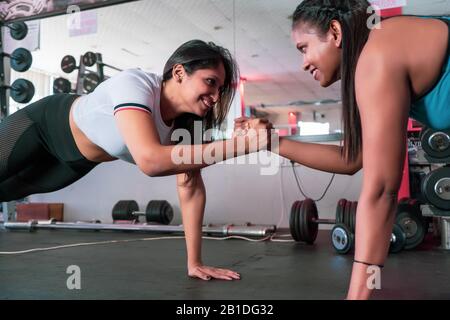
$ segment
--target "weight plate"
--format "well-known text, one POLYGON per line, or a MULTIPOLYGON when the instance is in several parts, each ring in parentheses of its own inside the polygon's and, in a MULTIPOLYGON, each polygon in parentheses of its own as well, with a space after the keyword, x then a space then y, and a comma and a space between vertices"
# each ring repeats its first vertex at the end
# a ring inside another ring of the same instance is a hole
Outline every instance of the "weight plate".
POLYGON ((343 223, 343 214, 345 207, 345 203, 348 201, 345 199, 340 199, 338 202, 336 209, 336 223, 343 223))
POLYGON ((114 221, 117 220, 134 220, 138 218, 132 213, 139 210, 138 203, 134 200, 119 200, 114 206, 112 210, 112 218, 114 221))
POLYGON ((147 204, 146 211, 146 222, 154 222, 163 224, 167 225, 172 221, 173 217, 173 209, 171 205, 165 200, 152 200, 147 204))
POLYGON ((402 228, 397 224, 393 224, 393 228, 389 250, 390 253, 397 253, 401 251, 405 248, 406 242, 406 235, 402 228))
POLYGON ((332 245, 336 252, 340 254, 345 254, 349 252, 353 247, 354 239, 353 235, 349 229, 346 225, 342 223, 338 223, 332 228, 331 235, 331 239, 332 245))
POLYGON ((34 95, 35 91, 35 89, 33 83, 28 80, 24 79, 17 79, 13 83, 12 82, 10 95, 13 100, 19 103, 27 103, 31 101, 34 95))
POLYGON ((404 249, 408 250, 415 248, 422 243, 425 236, 425 223, 420 211, 417 206, 412 205, 409 203, 405 203, 397 205, 397 212, 395 220, 395 224, 399 225, 405 233, 406 237, 406 241, 404 249))
POLYGON ((97 61, 97 57, 95 53, 93 52, 86 52, 83 56, 82 60, 84 65, 89 67, 93 66, 96 62, 97 61))
POLYGON ((31 67, 33 59, 31 54, 30 51, 24 48, 17 48, 12 52, 11 56, 11 60, 10 64, 12 69, 18 72, 24 72, 28 70, 31 67))
POLYGON ((67 56, 64 56, 61 62, 61 69, 66 73, 70 73, 76 69, 77 68, 76 61, 74 57, 70 55, 65 55, 67 56))
POLYGON ((346 201, 345 208, 344 207, 344 212, 343 223, 350 228, 350 217, 351 209, 351 201, 346 201))
POLYGON ((172 221, 173 217, 173 209, 169 202, 168 202, 165 200, 162 201, 162 202, 160 214, 161 214, 160 217, 161 223, 167 225, 172 221))
POLYGON ((423 179, 421 188, 424 196, 429 203, 435 206, 440 209, 445 210, 450 210, 450 167, 442 167, 427 174, 425 178, 423 179))
POLYGON ((306 236, 307 236, 304 228, 305 224, 304 219, 304 214, 302 213, 304 204, 304 201, 301 201, 297 209, 297 222, 296 226, 300 241, 302 242, 306 242, 306 236))
POLYGON ((356 224, 356 220, 357 206, 358 202, 356 201, 355 201, 351 203, 350 216, 350 229, 353 234, 355 234, 356 224))
POLYGON ((58 78, 56 78, 53 83, 53 93, 57 94, 58 93, 70 93, 71 91, 71 85, 70 81, 64 78, 60 77, 58 78))
POLYGON ((449 132, 445 131, 437 131, 429 128, 425 129, 421 135, 421 142, 422 148, 426 154, 427 154, 431 157, 436 158, 445 158, 450 157, 450 139, 449 132))
POLYGON ((98 75, 94 73, 90 73, 86 75, 85 74, 83 81, 83 88, 89 93, 93 92, 100 82, 100 79, 98 75))
POLYGON ((318 224, 314 221, 318 219, 317 207, 313 199, 305 199, 302 203, 300 212, 301 220, 301 226, 303 234, 303 238, 305 242, 309 244, 313 244, 317 238, 318 230, 318 224))
POLYGON ((296 207, 294 217, 294 228, 297 235, 297 241, 302 241, 304 240, 300 237, 302 236, 300 229, 300 208, 302 204, 302 201, 298 201, 296 207))
POLYGON ((295 241, 299 241, 299 239, 296 231, 295 222, 296 208, 299 201, 295 201, 292 205, 291 207, 289 223, 290 227, 290 232, 292 237, 295 241))
POLYGON ((28 32, 28 26, 23 22, 17 22, 13 23, 9 26, 10 30, 10 34, 13 39, 17 40, 21 40, 25 38, 28 32))

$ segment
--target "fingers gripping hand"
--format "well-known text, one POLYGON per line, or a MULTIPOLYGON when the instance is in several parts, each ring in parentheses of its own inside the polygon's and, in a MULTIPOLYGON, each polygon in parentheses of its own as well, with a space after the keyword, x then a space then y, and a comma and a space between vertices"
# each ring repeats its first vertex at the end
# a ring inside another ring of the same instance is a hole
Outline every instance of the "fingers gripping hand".
POLYGON ((188 274, 190 277, 197 278, 204 280, 216 279, 229 280, 239 280, 240 276, 238 273, 231 270, 200 265, 188 268, 188 274))

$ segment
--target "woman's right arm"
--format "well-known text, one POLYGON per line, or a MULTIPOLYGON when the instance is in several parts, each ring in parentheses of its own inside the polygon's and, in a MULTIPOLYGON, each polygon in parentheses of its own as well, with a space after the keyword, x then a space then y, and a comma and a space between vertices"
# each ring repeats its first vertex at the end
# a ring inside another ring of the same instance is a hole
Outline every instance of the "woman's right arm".
POLYGON ((136 164, 145 175, 154 176, 160 176, 171 175, 194 170, 200 169, 221 161, 248 153, 257 151, 264 148, 267 143, 267 137, 259 137, 259 145, 255 148, 255 143, 258 137, 246 137, 246 143, 242 143, 243 137, 233 137, 233 139, 218 141, 206 144, 196 145, 161 145, 158 133, 152 115, 138 110, 124 110, 116 113, 115 117, 120 131, 129 150, 136 164), (203 155, 207 155, 206 159, 203 155))
MULTIPOLYGON (((362 156, 360 154, 357 160, 348 164, 342 156, 342 147, 334 145, 329 145, 314 143, 309 143, 291 140, 282 137, 279 142, 278 149, 274 146, 272 146, 272 151, 290 160, 311 168, 327 172, 352 175, 359 171, 362 167, 362 156)), ((234 130, 245 129, 262 129, 263 127, 271 128, 271 124, 264 119, 257 119, 245 117, 241 117, 236 119, 235 120, 234 130)))
POLYGON ((280 138, 279 151, 279 155, 280 155, 290 160, 311 168, 332 173, 352 175, 359 171, 362 167, 362 159, 361 154, 355 162, 347 163, 342 156, 342 147, 341 146, 310 143, 295 141, 284 138, 280 138))

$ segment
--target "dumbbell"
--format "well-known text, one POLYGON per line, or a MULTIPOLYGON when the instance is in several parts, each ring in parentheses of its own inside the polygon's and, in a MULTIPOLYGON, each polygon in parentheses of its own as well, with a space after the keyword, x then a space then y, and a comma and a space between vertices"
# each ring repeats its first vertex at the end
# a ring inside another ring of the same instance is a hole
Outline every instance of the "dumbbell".
POLYGON ((10 33, 12 38, 16 40, 20 40, 24 39, 28 32, 28 28, 26 24, 23 22, 16 22, 5 26, 10 29, 10 33))
POLYGON ((105 66, 113 69, 119 71, 123 71, 123 70, 113 66, 105 63, 101 61, 99 61, 97 54, 89 51, 84 54, 82 60, 83 60, 83 64, 89 67, 94 66, 96 63, 100 65, 101 66, 105 66))
MULTIPOLYGON (((338 223, 332 228, 331 235, 331 242, 333 247, 337 253, 342 254, 347 254, 354 246, 354 234, 347 225, 342 223, 338 223)), ((391 235, 389 251, 391 253, 397 253, 401 251, 405 248, 406 242, 406 234, 400 225, 394 223, 393 229, 391 235)))
POLYGON ((32 56, 29 50, 28 50, 24 48, 16 48, 11 54, 5 53, 1 53, 2 56, 5 56, 10 58, 11 60, 10 64, 12 69, 18 72, 24 72, 28 70, 31 66, 32 64, 32 56))
POLYGON ((326 224, 333 225, 337 223, 343 223, 349 226, 351 231, 354 226, 356 214, 357 202, 353 202, 343 199, 339 200, 336 210, 336 219, 319 219, 316 205, 313 199, 306 199, 302 201, 295 201, 291 207, 290 220, 290 229, 293 240, 305 242, 309 244, 313 244, 317 236, 319 224, 326 224))
POLYGON ((173 209, 171 205, 165 200, 153 200, 148 203, 145 212, 139 211, 138 203, 134 200, 119 200, 114 206, 112 210, 112 217, 113 221, 124 220, 132 221, 133 220, 138 220, 140 216, 144 216, 147 223, 148 222, 155 222, 167 225, 172 221, 173 217, 173 209))
POLYGON ((34 85, 29 81, 25 79, 16 79, 10 86, 4 85, 0 86, 1 90, 5 90, 9 89, 10 91, 10 95, 13 100, 19 103, 27 103, 32 100, 33 96, 34 96, 35 90, 34 85))

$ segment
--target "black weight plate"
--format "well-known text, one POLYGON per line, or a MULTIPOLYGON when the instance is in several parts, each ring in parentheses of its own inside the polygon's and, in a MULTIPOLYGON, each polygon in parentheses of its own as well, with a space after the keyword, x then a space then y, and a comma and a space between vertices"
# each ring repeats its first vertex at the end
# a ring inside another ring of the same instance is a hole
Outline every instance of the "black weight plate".
POLYGON ((11 56, 11 60, 10 64, 12 69, 18 72, 24 72, 28 70, 31 67, 33 59, 31 54, 30 51, 24 48, 17 48, 12 52, 11 56))
POLYGON ((173 209, 169 203, 165 200, 153 200, 148 203, 146 210, 146 222, 154 222, 168 225, 172 221, 173 217, 173 209))
POLYGON ((119 200, 114 206, 112 210, 112 219, 115 220, 135 220, 136 218, 132 213, 139 210, 138 203, 134 200, 119 200))
POLYGON ((173 209, 169 202, 166 201, 166 200, 162 200, 164 201, 161 201, 160 212, 160 221, 162 224, 169 225, 173 218, 173 209))
POLYGON ((65 55, 67 56, 64 56, 61 62, 61 69, 66 73, 70 73, 76 69, 77 68, 76 61, 74 57, 70 55, 65 55))
POLYGON ((444 210, 450 210, 450 167, 442 167, 433 171, 432 171, 426 176, 422 182, 422 192, 427 201, 438 208, 444 210))
POLYGON ((352 249, 354 242, 354 236, 346 225, 342 223, 337 223, 339 224, 334 225, 331 231, 331 242, 333 247, 337 253, 342 254, 346 254, 352 249))
POLYGON ((356 223, 356 219, 357 207, 358 203, 359 202, 356 201, 352 202, 351 211, 351 230, 355 235, 356 223))
POLYGON ((422 131, 421 138, 421 146, 425 153, 432 157, 437 159, 450 157, 450 139, 449 132, 445 131, 440 131, 429 129, 422 131))
POLYGON ((302 241, 301 237, 300 226, 300 208, 302 204, 302 201, 297 201, 296 204, 294 215, 294 229, 297 236, 297 241, 302 241))
POLYGON ((345 208, 345 203, 348 201, 345 199, 340 199, 338 202, 336 209, 336 223, 343 223, 343 215, 345 208))
POLYGON ((89 93, 93 92, 100 82, 100 79, 98 75, 94 73, 90 73, 86 75, 85 74, 83 81, 83 88, 89 93))
POLYGON ((406 235, 402 228, 398 225, 394 223, 389 250, 390 253, 397 253, 401 251, 405 248, 406 242, 406 235))
POLYGON ((10 95, 13 100, 19 103, 27 103, 31 101, 34 95, 35 91, 35 89, 33 83, 28 80, 24 79, 17 79, 13 83, 12 82, 10 95))
POLYGON ((57 94, 58 93, 70 93, 71 91, 71 85, 70 81, 64 78, 60 77, 58 78, 56 78, 53 83, 53 93, 57 94))
POLYGON ((296 225, 298 236, 299 234, 299 241, 304 242, 305 242, 305 237, 306 237, 304 229, 304 225, 302 211, 304 200, 302 202, 301 200, 297 208, 297 221, 296 225))
POLYGON ((97 57, 95 53, 93 52, 86 52, 83 56, 82 60, 84 65, 89 67, 93 66, 96 62, 97 61, 97 57))
POLYGON ((346 203, 344 209, 343 223, 348 227, 350 228, 350 217, 351 201, 346 201, 346 203))
POLYGON ((318 219, 317 208, 313 200, 307 198, 302 202, 300 210, 300 224, 301 236, 302 240, 308 244, 313 244, 316 239, 318 231, 318 224, 313 221, 318 219))
POLYGON ((310 238, 310 242, 312 245, 315 241, 317 237, 318 233, 319 225, 316 221, 319 219, 318 214, 318 212, 316 204, 314 200, 310 199, 311 205, 310 203, 311 208, 312 209, 307 212, 309 213, 308 222, 309 225, 308 228, 310 238))
POLYGON ((422 217, 420 211, 418 211, 416 207, 409 204, 399 204, 397 207, 397 212, 395 222, 397 224, 401 227, 404 232, 406 236, 406 241, 404 249, 408 250, 413 249, 422 243, 425 236, 425 225, 422 217))
POLYGON ((292 204, 291 208, 289 222, 290 228, 290 232, 292 237, 295 241, 299 241, 295 226, 295 218, 297 203, 300 201, 296 201, 292 204))
POLYGON ((10 30, 10 34, 13 39, 17 40, 21 40, 25 38, 28 32, 28 27, 26 23, 22 22, 16 22, 14 23, 13 23, 9 26, 10 30))

